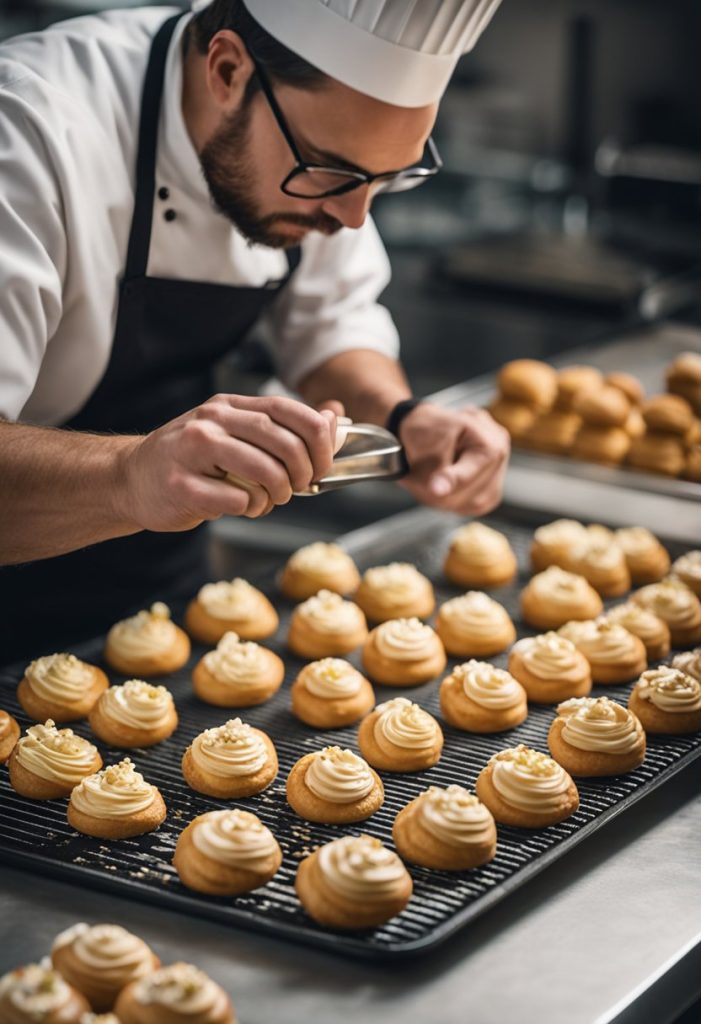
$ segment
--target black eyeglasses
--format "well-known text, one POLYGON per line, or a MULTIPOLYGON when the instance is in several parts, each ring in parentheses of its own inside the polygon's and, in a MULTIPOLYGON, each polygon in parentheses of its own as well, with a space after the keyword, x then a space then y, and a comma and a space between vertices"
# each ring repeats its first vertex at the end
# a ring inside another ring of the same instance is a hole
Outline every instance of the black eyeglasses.
POLYGON ((297 163, 280 185, 281 191, 292 197, 307 199, 317 199, 346 194, 365 185, 374 185, 376 193, 401 192, 415 188, 437 174, 444 165, 432 138, 428 138, 421 163, 405 168, 373 175, 360 169, 351 169, 320 165, 303 160, 284 116, 273 93, 270 81, 259 61, 250 53, 261 87, 281 132, 297 163))

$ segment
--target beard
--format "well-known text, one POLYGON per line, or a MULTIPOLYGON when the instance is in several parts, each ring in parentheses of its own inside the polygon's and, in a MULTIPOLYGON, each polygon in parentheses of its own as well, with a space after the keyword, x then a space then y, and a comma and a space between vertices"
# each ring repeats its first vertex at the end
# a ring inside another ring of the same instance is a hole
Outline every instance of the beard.
POLYGON ((309 215, 293 213, 273 213, 261 215, 254 197, 257 180, 256 170, 247 154, 251 116, 251 97, 245 96, 239 111, 227 118, 207 142, 199 155, 201 167, 214 207, 239 230, 250 243, 273 248, 292 248, 300 243, 300 232, 287 233, 284 229, 285 224, 318 231, 326 235, 333 235, 343 227, 341 222, 322 211, 309 215))

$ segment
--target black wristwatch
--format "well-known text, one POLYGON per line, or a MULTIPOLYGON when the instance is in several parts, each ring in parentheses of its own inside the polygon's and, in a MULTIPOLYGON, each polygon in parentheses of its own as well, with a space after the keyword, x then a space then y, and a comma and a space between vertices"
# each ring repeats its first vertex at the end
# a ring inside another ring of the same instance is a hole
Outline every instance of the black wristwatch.
POLYGON ((423 400, 415 398, 410 398, 398 402, 391 411, 386 421, 385 425, 386 429, 396 437, 399 438, 399 431, 402 422, 423 400))

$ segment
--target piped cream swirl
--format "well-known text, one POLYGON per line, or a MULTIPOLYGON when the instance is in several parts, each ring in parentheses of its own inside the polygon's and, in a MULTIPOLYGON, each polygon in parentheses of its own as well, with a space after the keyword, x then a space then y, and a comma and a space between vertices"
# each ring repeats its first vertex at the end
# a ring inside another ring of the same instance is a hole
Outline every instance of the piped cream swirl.
POLYGON ((649 609, 632 602, 627 602, 610 609, 605 616, 608 621, 618 624, 640 638, 645 642, 659 642, 661 636, 668 635, 667 627, 662 620, 649 609))
POLYGON ((651 531, 644 527, 628 527, 615 530, 615 539, 622 549, 626 557, 636 559, 657 554, 660 550, 661 544, 651 531))
POLYGON ((400 603, 423 594, 430 585, 429 581, 411 563, 404 563, 395 562, 387 565, 369 568, 364 574, 363 581, 366 585, 381 594, 383 603, 388 604, 400 603))
POLYGON ((154 959, 150 949, 144 941, 120 926, 112 924, 101 924, 93 926, 81 922, 62 932, 55 939, 52 947, 54 951, 70 945, 74 955, 81 965, 91 971, 99 972, 101 982, 126 984, 153 971, 154 959))
POLYGON ((345 600, 337 593, 322 589, 315 595, 309 598, 297 607, 294 614, 298 615, 309 623, 316 632, 323 633, 335 633, 347 631, 352 632, 365 627, 365 617, 360 608, 352 602, 345 600))
POLYGON ((98 754, 97 748, 87 740, 77 735, 70 728, 58 729, 50 718, 44 725, 38 724, 29 728, 25 736, 19 739, 15 749, 15 756, 19 764, 34 775, 51 782, 58 782, 65 785, 76 785, 92 771, 98 754))
POLYGON ((580 750, 624 755, 634 750, 642 743, 642 730, 634 715, 626 708, 606 697, 597 698, 572 698, 558 705, 557 713, 565 722, 561 733, 563 740, 580 750))
POLYGON ((562 805, 562 798, 568 791, 570 784, 569 776, 556 761, 542 753, 531 749, 523 745, 502 751, 491 758, 492 772, 492 782, 499 795, 510 805, 518 810, 549 813, 556 810, 562 805))
POLYGON ((29 1020, 40 1021, 52 1014, 59 1011, 70 1001, 72 994, 71 989, 57 972, 44 963, 34 964, 19 968, 4 975, 0 980, 0 999, 7 999, 9 1003, 29 1020))
POLYGON ((177 638, 176 627, 170 617, 170 609, 162 602, 155 602, 149 610, 143 610, 131 617, 117 623, 109 630, 108 643, 122 658, 137 658, 160 654, 171 650, 177 638))
POLYGON ((679 574, 682 578, 687 577, 691 580, 693 580, 695 585, 701 585, 701 550, 694 550, 688 552, 676 559, 672 566, 673 572, 679 574))
POLYGON ((241 641, 236 633, 230 631, 225 633, 219 641, 216 649, 208 652, 204 656, 204 664, 211 674, 220 682, 233 685, 256 685, 265 677, 267 670, 266 650, 253 641, 241 641))
POLYGON ((660 582, 644 587, 632 595, 632 599, 637 603, 652 611, 674 628, 680 628, 697 623, 701 618, 701 608, 698 598, 685 584, 680 581, 670 577, 660 582))
POLYGON ((499 630, 509 626, 511 621, 509 616, 503 606, 486 594, 478 591, 470 591, 462 595, 448 600, 441 606, 440 617, 450 626, 454 629, 475 631, 488 630, 499 630))
POLYGON ((419 618, 407 618, 393 619, 379 625, 375 631, 375 645, 381 656, 402 661, 416 661, 432 656, 440 646, 440 642, 431 627, 423 623, 419 618))
POLYGON ((72 704, 82 700, 86 692, 93 685, 95 677, 93 668, 72 654, 56 653, 36 659, 27 667, 25 675, 33 692, 39 697, 47 701, 72 704))
POLYGON ((261 595, 259 591, 244 579, 236 577, 230 581, 220 581, 205 584, 199 591, 198 600, 207 614, 214 618, 225 621, 240 622, 249 622, 255 615, 258 609, 261 595))
POLYGON ((534 540, 548 549, 562 550, 568 549, 584 541, 587 535, 586 529, 580 522, 567 519, 559 519, 537 528, 534 534, 534 540))
POLYGON ((348 900, 366 902, 390 900, 404 891, 407 873, 400 859, 395 853, 383 846, 379 839, 362 835, 358 837, 348 836, 335 840, 321 847, 318 853, 318 864, 325 881, 332 889, 348 900))
POLYGON ((418 807, 422 824, 439 841, 451 846, 460 847, 487 842, 494 837, 494 821, 490 812, 478 798, 459 785, 453 784, 444 789, 434 786, 429 787, 419 798, 418 807))
POLYGON ((376 706, 377 715, 374 726, 374 737, 379 746, 386 751, 388 744, 405 749, 420 750, 432 748, 438 740, 438 724, 432 716, 418 705, 401 696, 376 706))
POLYGON ((464 694, 479 705, 489 710, 504 710, 520 704, 526 699, 523 689, 509 672, 495 667, 489 663, 472 659, 467 662, 456 666, 451 675, 462 683, 464 694))
POLYGON ((660 710, 673 714, 701 711, 701 682, 676 668, 664 666, 644 672, 637 683, 636 690, 641 699, 648 700, 660 710))
POLYGON ((574 601, 578 602, 587 599, 591 592, 591 588, 584 576, 569 572, 553 565, 532 577, 527 588, 538 598, 559 605, 569 605, 574 601))
POLYGON ((142 774, 138 772, 128 757, 119 762, 83 779, 72 791, 71 802, 77 811, 90 816, 102 818, 124 818, 144 811, 152 805, 156 796, 157 789, 145 780, 142 774))
POLYGON ((278 844, 272 833, 255 814, 238 809, 228 809, 208 812, 195 822, 192 829, 192 842, 197 849, 212 860, 229 867, 254 870, 276 853, 278 844))
POLYGON ((347 572, 350 567, 355 572, 355 565, 349 555, 338 544, 322 542, 315 542, 299 549, 290 557, 288 565, 298 571, 332 577, 337 573, 347 572))
POLYGON ((678 654, 673 658, 672 667, 681 671, 692 678, 701 683, 701 647, 692 650, 678 654))
POLYGON ((229 1003, 226 993, 205 974, 193 965, 182 963, 177 963, 158 970, 138 982, 133 991, 135 1001, 143 1006, 154 1005, 163 1007, 186 1019, 190 1016, 209 1014, 215 1019, 226 1015, 229 1003))
POLYGON ((308 692, 317 697, 325 699, 344 699, 352 697, 358 693, 361 687, 363 678, 360 674, 350 663, 343 659, 329 657, 310 663, 304 670, 304 685, 308 692))
POLYGON ((618 623, 601 619, 599 620, 573 621, 565 624, 559 631, 560 635, 570 640, 585 656, 591 662, 603 662, 608 663, 628 659, 636 655, 636 650, 639 646, 639 641, 626 629, 618 623))
POLYGON ((524 638, 515 644, 512 651, 520 656, 527 670, 539 678, 556 680, 583 667, 582 658, 571 640, 553 631, 544 634, 524 638))
POLYGON ((463 558, 474 565, 487 566, 506 557, 510 558, 512 554, 508 539, 500 532, 479 522, 472 522, 456 530, 451 539, 451 548, 463 558))
POLYGON ((163 685, 155 686, 141 680, 132 679, 119 686, 112 686, 100 697, 100 710, 105 716, 113 721, 130 728, 147 730, 160 726, 172 711, 174 705, 171 693, 163 685))
POLYGON ((195 764, 203 770, 223 778, 252 776, 264 767, 268 760, 268 751, 261 735, 250 726, 239 718, 235 718, 218 727, 205 730, 194 739, 191 748, 191 755, 195 764))
POLYGON ((315 755, 308 765, 305 775, 305 785, 320 799, 339 804, 352 803, 363 799, 373 791, 375 784, 372 772, 366 761, 348 749, 342 749, 336 745, 324 748, 315 755))

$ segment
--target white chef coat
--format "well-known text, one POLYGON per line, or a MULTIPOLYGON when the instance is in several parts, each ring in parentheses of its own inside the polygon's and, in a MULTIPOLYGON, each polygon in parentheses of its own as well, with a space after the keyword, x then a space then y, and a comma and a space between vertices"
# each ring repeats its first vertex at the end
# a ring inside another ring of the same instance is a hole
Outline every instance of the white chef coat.
MULTIPOLYGON (((134 200, 134 177, 141 92, 152 36, 174 9, 146 8, 72 19, 42 32, 15 38, 0 46, 0 416, 38 424, 59 425, 81 409, 100 381, 109 361, 117 314, 118 284, 123 272, 134 200)), ((302 260, 290 283, 272 304, 267 325, 279 376, 290 387, 333 355, 354 348, 369 348, 396 358, 399 342, 390 315, 376 300, 389 280, 389 262, 374 225, 369 218, 360 230, 344 229, 330 238, 314 232, 302 242, 302 260)), ((181 111, 183 17, 170 43, 159 131, 156 190, 168 189, 167 199, 156 197, 148 271, 153 276, 253 287, 283 276, 288 265, 283 251, 252 245, 213 207, 181 111), (165 210, 175 210, 175 219, 165 220, 165 210)))

